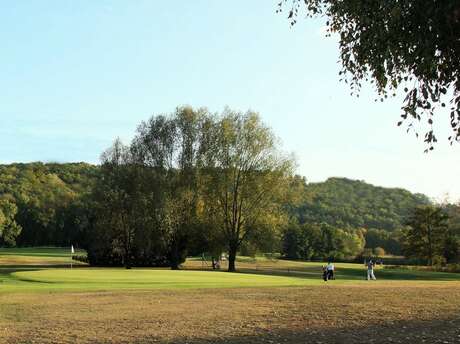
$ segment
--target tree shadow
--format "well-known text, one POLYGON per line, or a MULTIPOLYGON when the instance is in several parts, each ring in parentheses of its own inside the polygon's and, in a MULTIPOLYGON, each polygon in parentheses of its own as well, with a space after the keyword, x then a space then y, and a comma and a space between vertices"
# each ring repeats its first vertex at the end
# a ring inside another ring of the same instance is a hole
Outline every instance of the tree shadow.
MULTIPOLYGON (((5 264, 7 265, 0 265, 0 284, 3 283, 15 281, 28 281, 30 280, 18 278, 12 275, 12 274, 16 272, 20 272, 37 271, 45 269, 57 269, 55 268, 64 269, 69 269, 71 264, 39 265, 27 264, 21 265, 15 264, 11 265, 5 264)), ((75 265, 71 268, 76 269, 89 267, 85 265, 75 265)), ((34 280, 33 283, 38 283, 38 281, 34 280)), ((50 282, 42 282, 45 283, 52 283, 50 282)))
POLYGON ((438 343, 449 344, 460 343, 460 314, 454 317, 427 321, 399 321, 395 319, 394 323, 365 323, 361 326, 354 326, 339 328, 334 328, 332 323, 330 328, 307 328, 303 330, 259 330, 256 335, 239 335, 217 338, 178 338, 167 340, 152 337, 140 339, 131 343, 144 344, 151 343, 174 344, 245 344, 260 344, 264 343, 277 344, 287 343, 294 344, 322 343, 339 344, 350 344, 373 343, 377 344, 398 343, 428 343, 433 344, 438 343))

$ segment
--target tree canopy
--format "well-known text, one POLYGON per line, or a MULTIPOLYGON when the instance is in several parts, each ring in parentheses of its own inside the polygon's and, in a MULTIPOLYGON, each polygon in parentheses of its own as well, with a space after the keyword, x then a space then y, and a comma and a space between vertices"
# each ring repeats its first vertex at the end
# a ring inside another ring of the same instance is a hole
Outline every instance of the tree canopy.
POLYGON ((15 222, 15 216, 17 213, 17 207, 14 203, 9 200, 5 199, 0 199, 0 241, 8 245, 14 245, 16 242, 16 237, 20 234, 22 227, 15 222))
MULTIPOLYGON (((458 254, 458 240, 451 231, 451 229, 448 224, 448 216, 446 211, 442 207, 429 205, 416 207, 411 214, 407 221, 408 228, 404 232, 404 250, 406 255, 426 259, 429 265, 437 263, 445 263, 447 257, 452 256, 452 252, 448 252, 451 247, 451 240, 455 240, 455 250, 454 255, 458 254)), ((451 257, 457 259, 458 257, 451 257)))
POLYGON ((328 35, 335 34, 339 37, 340 58, 342 65, 341 78, 350 84, 352 93, 359 93, 362 83, 369 81, 374 85, 382 101, 390 95, 395 95, 398 89, 403 89, 406 95, 402 108, 402 119, 397 125, 409 120, 408 129, 415 129, 418 137, 417 124, 422 121, 426 124, 424 140, 427 144, 427 150, 433 149, 433 145, 437 140, 433 128, 434 116, 439 108, 449 108, 452 134, 449 138, 451 142, 460 140, 460 3, 456 0, 410 0, 406 1, 392 0, 353 0, 347 1, 325 0, 281 0, 277 11, 287 11, 291 25, 295 24, 300 16, 304 14, 310 17, 325 17, 328 35))
MULTIPOLYGON (((253 174, 243 169, 239 172, 248 175, 233 188, 237 171, 246 165, 232 155, 230 160, 223 159, 225 150, 215 142, 221 135, 211 136, 222 131, 223 120, 234 124, 227 136, 244 135, 243 124, 249 128, 255 125, 259 131, 251 129, 249 134, 267 136, 270 143, 273 136, 254 114, 230 113, 213 121, 202 111, 189 109, 170 116, 155 116, 141 124, 131 145, 125 146, 118 140, 104 153, 101 166, 85 164, 49 164, 37 163, 4 165, 0 166, 0 209, 3 214, 3 245, 76 245, 90 248, 97 256, 89 254, 95 264, 122 264, 122 250, 131 250, 133 259, 140 265, 167 265, 173 256, 178 263, 188 254, 205 254, 215 257, 228 250, 230 234, 243 238, 238 250, 242 252, 280 252, 292 257, 302 258, 355 256, 364 247, 372 249, 382 247, 388 253, 401 254, 401 231, 405 226, 405 220, 415 206, 431 204, 425 195, 413 194, 405 190, 377 187, 360 181, 343 178, 331 178, 321 183, 308 183, 304 177, 297 176, 280 179, 287 166, 279 165, 281 174, 265 175, 259 171, 253 174), (240 228, 239 234, 224 229, 224 222, 232 223, 233 201, 238 206, 242 196, 247 206, 258 197, 262 179, 271 190, 264 202, 268 206, 251 215, 244 210, 240 218, 250 217, 253 225, 240 228), (226 198, 231 199, 226 208, 217 200, 226 198), (326 245, 324 236, 327 231, 331 237, 326 245), (173 151, 169 150, 167 142, 174 142, 173 151), (110 243, 116 243, 115 256, 110 243), (226 179, 218 177, 225 172, 226 179), (123 230, 123 220, 128 226, 123 230), (109 236, 115 241, 106 241, 109 236)), ((460 228, 458 207, 450 205, 451 227, 460 228)), ((284 162, 275 159, 276 153, 266 163, 284 162)), ((232 144, 227 146, 232 154, 237 151, 232 144)), ((247 153, 245 159, 254 156, 247 153)), ((239 145, 245 141, 238 139, 239 145)))
MULTIPOLYGON (((403 254, 428 260, 422 231, 426 226, 425 217, 414 216, 414 209, 438 209, 428 197, 401 189, 378 187, 361 181, 335 177, 319 183, 307 183, 305 177, 293 175, 292 158, 280 152, 278 142, 271 129, 263 123, 257 113, 250 111, 244 113, 227 109, 222 114, 212 114, 208 110, 179 107, 173 113, 153 116, 140 124, 131 143, 125 145, 118 139, 102 154, 100 166, 81 163, 59 164, 39 163, 0 165, 0 245, 73 245, 87 249, 89 261, 93 265, 164 266, 178 268, 188 255, 204 255, 217 259, 226 251, 230 260, 229 268, 234 271, 236 254, 279 253, 286 257, 298 259, 355 259, 363 254, 403 254)), ((439 206, 448 217, 441 221, 440 231, 434 231, 432 261, 440 257, 446 262, 458 262, 460 241, 460 206, 452 204, 439 206)))
POLYGON ((282 155, 277 148, 277 141, 270 129, 262 123, 257 113, 252 112, 242 113, 227 109, 221 114, 211 114, 205 109, 193 109, 189 107, 180 107, 170 114, 153 116, 148 121, 142 122, 132 143, 126 147, 118 140, 102 155, 101 176, 94 190, 95 210, 95 222, 88 243, 88 255, 92 263, 123 264, 130 268, 131 261, 143 264, 156 264, 163 261, 176 270, 191 251, 202 253, 206 250, 219 257, 223 250, 228 251, 229 271, 235 271, 236 254, 244 244, 250 243, 259 247, 280 230, 284 212, 282 200, 286 190, 283 186, 291 175, 292 160, 282 155))
POLYGON ((307 183, 304 178, 297 176, 290 183, 292 191, 296 196, 285 205, 291 217, 291 221, 283 236, 284 253, 290 257, 302 257, 303 259, 332 257, 337 258, 354 257, 362 252, 364 248, 374 250, 379 247, 389 253, 398 255, 402 254, 401 239, 402 231, 405 227, 407 218, 416 206, 432 204, 426 195, 414 194, 404 189, 378 187, 361 181, 335 177, 319 183, 307 183))
MULTIPOLYGON (((90 192, 98 173, 99 167, 84 163, 57 164, 53 163, 48 164, 38 163, 0 165, 0 198, 4 200, 0 209, 5 214, 13 214, 15 223, 22 228, 21 232, 17 229, 9 233, 14 234, 15 240, 10 236, 10 243, 15 241, 19 245, 68 245, 72 241, 80 241, 82 238, 77 238, 81 224, 76 217, 80 208, 82 197, 90 192)), ((10 224, 8 228, 13 228, 13 222, 6 221, 10 224)))
POLYGON ((217 224, 221 229, 229 254, 229 271, 235 271, 235 263, 236 255, 242 244, 252 239, 267 237, 279 228, 283 220, 283 214, 282 201, 286 193, 287 182, 292 173, 293 160, 288 157, 283 156, 279 151, 276 138, 270 129, 262 123, 257 113, 249 112, 243 114, 227 109, 221 118, 206 133, 209 148, 204 157, 206 164, 204 170, 205 178, 204 182, 206 206, 209 215, 217 220, 217 224))

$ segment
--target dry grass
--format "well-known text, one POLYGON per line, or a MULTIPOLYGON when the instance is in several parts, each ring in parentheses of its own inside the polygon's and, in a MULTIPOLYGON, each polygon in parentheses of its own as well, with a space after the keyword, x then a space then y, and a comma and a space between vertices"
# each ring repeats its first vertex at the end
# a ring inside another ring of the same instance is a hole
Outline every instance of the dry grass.
POLYGON ((45 257, 45 260, 43 257, 25 256, 0 256, 0 266, 6 266, 11 265, 17 266, 32 265, 38 266, 61 265, 68 265, 72 262, 75 265, 82 265, 83 263, 76 261, 71 261, 69 257, 65 260, 59 257, 45 257))
POLYGON ((418 283, 396 282, 390 284, 371 282, 367 284, 341 286, 329 285, 295 288, 283 288, 153 291, 146 292, 136 291, 96 292, 92 293, 0 294, 0 343, 152 343, 157 342, 208 343, 322 343, 357 343, 365 341, 378 343, 403 342, 416 339, 420 342, 460 343, 460 284, 456 282, 438 282, 418 283))
MULTIPOLYGON (((193 344, 214 343, 218 344, 239 343, 317 343, 460 343, 460 282, 457 275, 414 271, 378 270, 378 282, 364 282, 363 265, 337 264, 339 279, 324 284, 319 278, 321 264, 315 263, 263 260, 253 261, 245 259, 238 261, 240 271, 299 277, 317 284, 303 287, 284 287, 204 289, 184 289, 128 290, 119 289, 91 292, 87 284, 82 284, 73 292, 46 288, 57 283, 29 282, 16 280, 12 272, 29 270, 33 264, 43 269, 42 265, 68 264, 67 251, 59 252, 49 249, 0 252, 0 263, 5 264, 0 274, 0 344, 12 343, 188 343, 193 344), (45 284, 43 288, 36 287, 41 283, 45 284), (19 289, 21 285, 31 290, 19 289)), ((203 269, 203 262, 191 260, 185 264, 185 269, 203 269)), ((110 273, 100 270, 105 284, 111 284, 110 273)), ((136 269, 126 272, 131 276, 136 269)), ((61 272, 68 275, 68 269, 61 272)))

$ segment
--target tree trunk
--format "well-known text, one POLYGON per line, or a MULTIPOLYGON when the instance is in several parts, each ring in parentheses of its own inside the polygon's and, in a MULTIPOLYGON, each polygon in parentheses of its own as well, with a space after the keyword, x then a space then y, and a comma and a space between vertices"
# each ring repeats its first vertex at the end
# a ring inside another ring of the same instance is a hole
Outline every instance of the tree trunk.
POLYGON ((216 261, 215 257, 213 257, 211 258, 212 268, 214 270, 216 270, 216 261))
POLYGON ((170 257, 170 262, 171 270, 179 270, 179 264, 180 266, 179 260, 177 254, 177 252, 173 251, 170 257))
POLYGON ((131 269, 131 263, 130 254, 129 252, 125 254, 125 260, 124 258, 125 268, 127 269, 131 269))
POLYGON ((179 253, 178 244, 176 240, 173 240, 173 241, 171 244, 170 254, 169 255, 171 270, 179 270, 180 261, 179 257, 179 253))
POLYGON ((237 249, 235 245, 235 247, 231 246, 229 250, 228 265, 228 272, 235 272, 236 270, 235 264, 236 258, 237 249))
POLYGON ((432 266, 433 266, 433 256, 432 239, 432 232, 431 227, 432 226, 428 225, 428 236, 429 254, 428 252, 429 258, 429 265, 432 266))
POLYGON ((131 268, 130 249, 129 244, 126 240, 126 237, 125 239, 124 246, 124 250, 122 258, 122 264, 126 267, 124 268, 129 269, 131 268))

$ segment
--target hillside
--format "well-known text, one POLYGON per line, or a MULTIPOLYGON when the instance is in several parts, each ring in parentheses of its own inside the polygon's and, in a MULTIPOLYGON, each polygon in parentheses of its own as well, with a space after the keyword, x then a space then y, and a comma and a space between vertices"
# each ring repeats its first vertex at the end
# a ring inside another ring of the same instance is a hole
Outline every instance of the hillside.
POLYGON ((47 164, 36 162, 36 163, 0 165, 0 198, 16 205, 17 211, 15 218, 16 222, 22 227, 22 231, 16 241, 20 245, 36 245, 67 244, 74 230, 74 217, 72 213, 81 196, 89 192, 98 172, 98 167, 84 163, 73 163, 61 164, 53 163, 47 164))
MULTIPOLYGON (((22 231, 16 241, 18 245, 61 245, 79 241, 78 236, 82 229, 82 218, 81 213, 87 205, 81 198, 90 192, 99 172, 99 167, 85 163, 37 163, 0 165, 0 198, 14 203, 17 209, 14 220, 22 227, 22 231)), ((309 223, 325 223, 344 230, 362 228, 383 230, 389 233, 401 228, 408 213, 414 206, 431 202, 426 196, 401 189, 379 187, 360 181, 343 178, 332 178, 320 183, 306 183, 304 178, 296 177, 296 184, 299 188, 300 201, 295 204, 291 202, 287 205, 292 215, 298 219, 300 224, 309 223)), ((386 247, 390 245, 377 242, 373 246, 377 245, 386 247)), ((377 237, 383 237, 378 232, 377 237)), ((367 237, 365 241, 373 240, 367 237)))
POLYGON ((298 219, 300 223, 323 222, 342 228, 367 228, 382 229, 388 231, 394 231, 401 228, 409 211, 417 205, 430 203, 429 198, 422 194, 414 194, 406 190, 398 188, 387 188, 375 186, 362 181, 336 177, 327 179, 325 182, 305 184, 301 204, 293 209, 293 213, 298 219))

